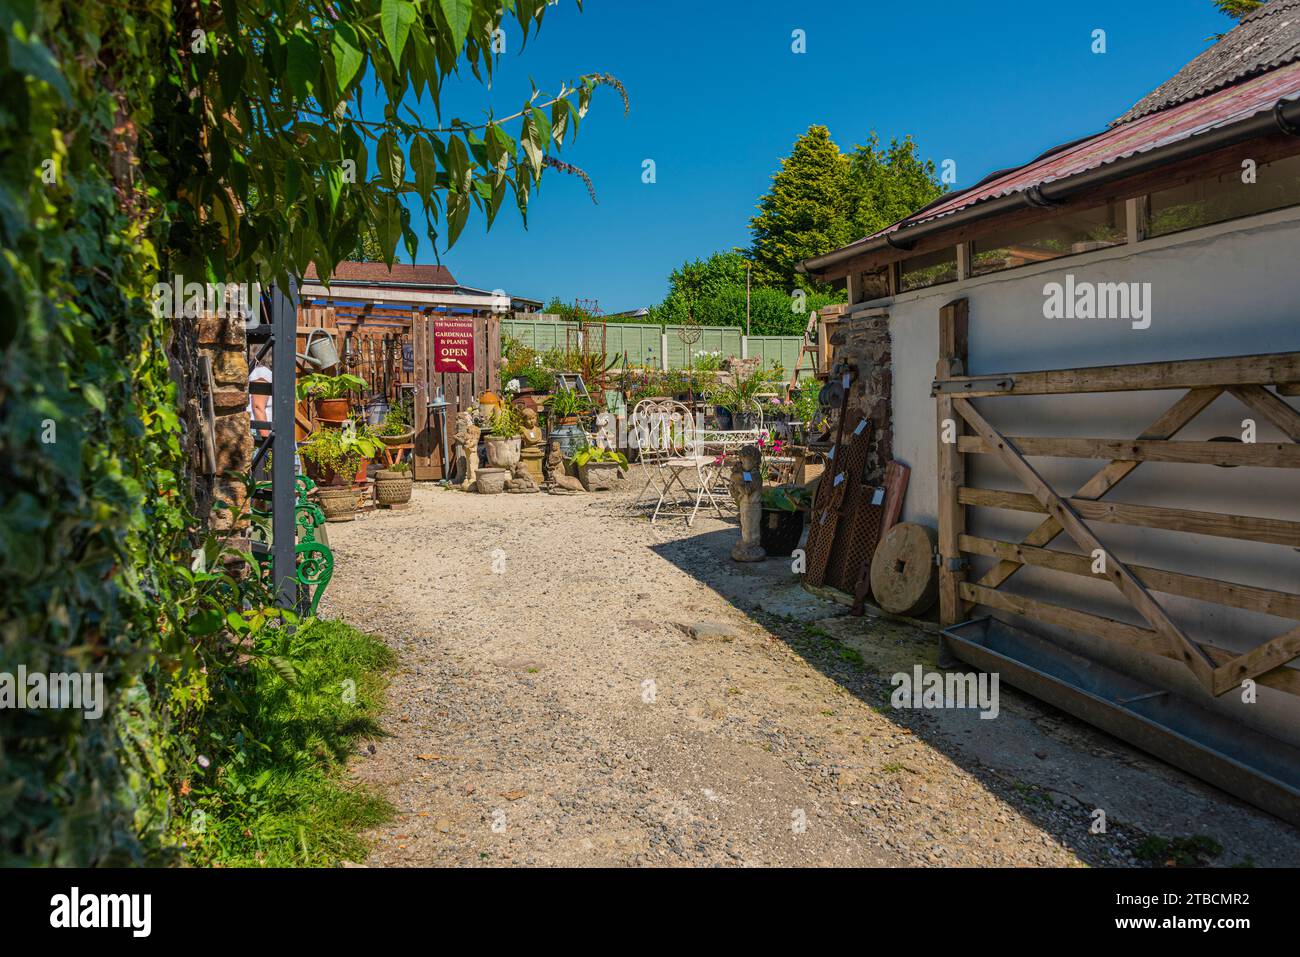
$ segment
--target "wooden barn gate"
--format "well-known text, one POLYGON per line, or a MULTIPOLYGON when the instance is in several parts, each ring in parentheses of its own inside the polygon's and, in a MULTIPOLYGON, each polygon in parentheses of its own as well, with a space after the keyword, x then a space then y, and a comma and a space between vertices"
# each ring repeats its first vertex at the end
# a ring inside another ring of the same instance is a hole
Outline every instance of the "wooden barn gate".
POLYGON ((441 463, 442 436, 437 416, 431 414, 428 403, 441 394, 447 402, 445 416, 447 450, 450 456, 456 415, 463 410, 478 408, 478 395, 487 390, 500 395, 501 319, 496 316, 474 316, 474 360, 472 373, 439 373, 435 371, 434 330, 442 316, 412 313, 411 333, 414 355, 414 477, 418 480, 436 480, 444 478, 441 463))
POLYGON ((937 399, 941 625, 956 625, 974 604, 1025 617, 1182 662, 1208 694, 1219 697, 1248 679, 1293 694, 1300 694, 1300 671, 1283 666, 1300 654, 1300 627, 1294 627, 1242 654, 1190 636, 1171 620, 1151 592, 1180 596, 1300 621, 1300 594, 1132 564, 1109 551, 1084 521, 1180 531, 1300 549, 1300 522, 1196 510, 1114 502, 1102 499, 1145 461, 1300 469, 1300 413, 1267 388, 1300 381, 1300 352, 975 376, 965 375, 968 305, 964 298, 941 309, 939 363, 931 394, 937 399), (1185 393, 1134 440, 1003 436, 975 409, 975 398, 1185 389, 1185 393), (1070 575, 1108 578, 1147 625, 1139 626, 999 590, 1025 564, 1070 575), (1172 438, 1225 391, 1291 439, 1282 443, 1176 441, 1172 438), (1019 543, 967 535, 965 510, 972 505, 1044 514, 1042 522, 1019 543), (1041 456, 1110 460, 1073 494, 1052 488, 1026 459, 1041 456), (992 454, 1027 488, 1027 494, 966 486, 964 455, 992 454), (966 554, 997 558, 999 563, 975 582, 966 581, 966 554), (1062 531, 1083 551, 1082 556, 1046 548, 1062 531), (965 424, 975 434, 961 435, 965 424))

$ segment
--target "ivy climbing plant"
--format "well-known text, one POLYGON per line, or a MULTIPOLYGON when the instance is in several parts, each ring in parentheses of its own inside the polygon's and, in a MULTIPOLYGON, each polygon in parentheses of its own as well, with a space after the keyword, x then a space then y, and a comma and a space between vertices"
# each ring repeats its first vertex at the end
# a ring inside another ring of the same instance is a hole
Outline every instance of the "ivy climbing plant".
POLYGON ((586 176, 554 155, 575 137, 597 87, 619 83, 605 74, 585 74, 546 95, 532 90, 511 115, 470 123, 442 118, 437 107, 445 84, 464 75, 490 80, 505 36, 514 50, 539 29, 547 0, 333 0, 208 0, 78 3, 71 0, 0 0, 0 671, 102 673, 108 701, 100 720, 70 709, 0 708, 0 864, 120 864, 165 859, 184 844, 189 795, 221 774, 218 747, 251 746, 241 732, 232 647, 256 648, 250 627, 269 627, 256 584, 191 568, 195 548, 215 568, 216 546, 193 511, 177 382, 182 380, 174 321, 154 313, 151 292, 159 281, 265 281, 301 275, 313 261, 323 273, 376 237, 384 260, 416 249, 415 216, 440 250, 451 246, 477 210, 489 226, 509 199, 522 215, 546 168, 586 176))

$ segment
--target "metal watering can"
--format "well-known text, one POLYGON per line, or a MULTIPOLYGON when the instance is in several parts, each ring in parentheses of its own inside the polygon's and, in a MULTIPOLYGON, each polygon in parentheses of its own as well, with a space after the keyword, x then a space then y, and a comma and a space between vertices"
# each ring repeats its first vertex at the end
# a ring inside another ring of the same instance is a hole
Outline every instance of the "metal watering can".
POLYGON ((333 337, 327 330, 317 329, 309 333, 306 348, 306 353, 299 353, 297 357, 301 360, 321 370, 328 369, 338 365, 340 360, 333 337))

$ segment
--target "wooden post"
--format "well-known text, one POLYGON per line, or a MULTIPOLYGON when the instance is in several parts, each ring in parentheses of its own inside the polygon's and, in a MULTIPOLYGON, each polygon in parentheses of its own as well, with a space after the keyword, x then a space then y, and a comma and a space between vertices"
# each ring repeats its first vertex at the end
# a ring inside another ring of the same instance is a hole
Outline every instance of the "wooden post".
POLYGON ((418 480, 434 479, 432 433, 429 428, 428 403, 437 392, 428 374, 429 330, 430 318, 413 311, 411 318, 411 333, 414 361, 413 380, 415 384, 413 399, 414 423, 413 477, 418 480))
MULTIPOLYGON (((952 396, 941 393, 936 397, 939 536, 940 625, 947 628, 961 620, 963 605, 959 589, 966 576, 958 540, 966 532, 965 507, 958 503, 957 491, 965 482, 964 459, 956 444, 963 427, 961 417, 955 414, 952 396)), ((939 321, 939 356, 935 377, 941 381, 952 376, 966 374, 969 304, 965 297, 941 307, 939 321)))

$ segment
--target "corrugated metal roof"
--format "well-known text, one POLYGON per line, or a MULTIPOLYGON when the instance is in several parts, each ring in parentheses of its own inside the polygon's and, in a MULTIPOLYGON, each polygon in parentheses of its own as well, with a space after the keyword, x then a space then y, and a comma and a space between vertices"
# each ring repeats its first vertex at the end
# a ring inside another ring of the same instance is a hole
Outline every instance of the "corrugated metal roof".
POLYGON ((1300 98, 1300 61, 1219 91, 1106 130, 1094 136, 1046 153, 1029 164, 996 174, 966 191, 944 198, 885 229, 857 241, 845 249, 862 244, 900 228, 934 220, 979 203, 1087 172, 1121 159, 1160 148, 1271 110, 1279 99, 1300 98))
POLYGON ((1272 0, 1245 18, 1219 41, 1193 59, 1176 74, 1142 99, 1113 123, 1121 124, 1204 95, 1249 77, 1263 73, 1300 59, 1300 0, 1272 0))

